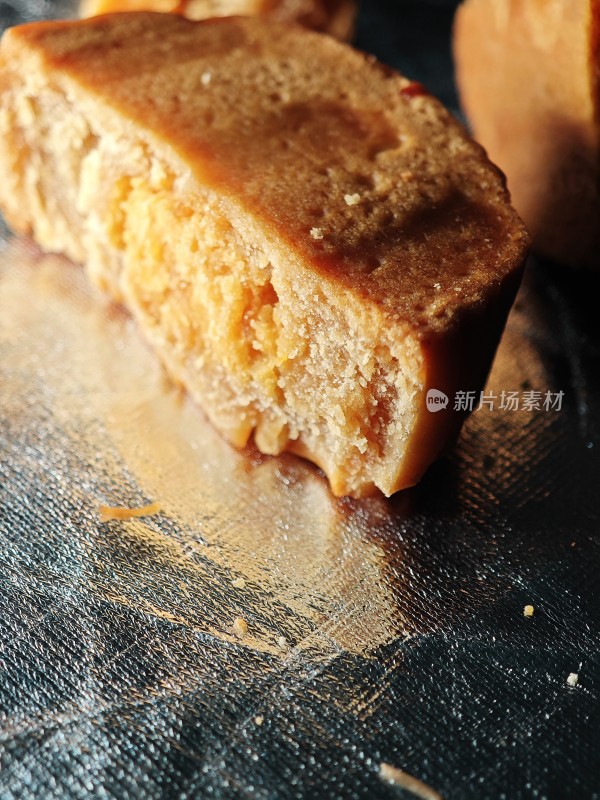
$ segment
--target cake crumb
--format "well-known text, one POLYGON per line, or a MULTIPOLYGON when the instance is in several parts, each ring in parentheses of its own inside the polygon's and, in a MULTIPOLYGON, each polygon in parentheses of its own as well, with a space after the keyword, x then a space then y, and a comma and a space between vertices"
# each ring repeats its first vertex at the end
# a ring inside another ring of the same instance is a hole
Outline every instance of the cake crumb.
POLYGON ((311 228, 310 233, 311 237, 315 240, 322 240, 324 237, 323 230, 318 227, 315 227, 311 228))
POLYGON ((210 85, 212 78, 212 73, 209 71, 205 71, 201 76, 201 81, 202 85, 206 86, 210 85))
POLYGON ((286 649, 287 647, 287 641, 285 637, 280 635, 277 639, 277 643, 280 648, 282 649, 286 649))
POLYGON ((578 683, 579 678, 578 673, 570 673, 567 678, 567 684, 571 687, 575 687, 578 683))
POLYGON ((264 717, 261 715, 257 715, 254 720, 255 724, 258 726, 262 726, 264 721, 264 717))
POLYGON ((379 767, 379 777, 384 781, 392 785, 405 790, 421 800, 443 800, 442 796, 436 791, 422 781, 412 776, 400 769, 386 763, 382 762, 379 767))
POLYGON ((101 522, 107 522, 113 520, 128 520, 132 518, 136 518, 157 515, 161 510, 161 505, 158 501, 142 507, 135 507, 131 508, 125 507, 114 507, 103 505, 98 506, 98 513, 101 522))
POLYGON ((232 586, 237 589, 243 589, 246 587, 246 583, 244 579, 242 577, 232 580, 232 586))
POLYGON ((534 606, 532 605, 525 605, 523 612, 525 617, 532 617, 534 613, 534 606))
POLYGON ((347 205, 350 206, 358 205, 361 200, 361 196, 357 193, 352 194, 344 194, 344 200, 347 205))
POLYGON ((232 628, 232 632, 237 638, 242 639, 247 635, 249 628, 248 623, 242 618, 238 616, 233 623, 232 628))

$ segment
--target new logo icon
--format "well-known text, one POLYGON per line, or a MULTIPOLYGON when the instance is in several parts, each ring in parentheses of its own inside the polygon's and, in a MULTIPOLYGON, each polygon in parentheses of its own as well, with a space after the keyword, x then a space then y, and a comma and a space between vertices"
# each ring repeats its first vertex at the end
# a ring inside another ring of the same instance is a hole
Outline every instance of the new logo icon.
POLYGON ((447 407, 449 400, 447 395, 439 390, 435 389, 431 389, 427 391, 426 402, 427 408, 430 412, 435 413, 447 407))

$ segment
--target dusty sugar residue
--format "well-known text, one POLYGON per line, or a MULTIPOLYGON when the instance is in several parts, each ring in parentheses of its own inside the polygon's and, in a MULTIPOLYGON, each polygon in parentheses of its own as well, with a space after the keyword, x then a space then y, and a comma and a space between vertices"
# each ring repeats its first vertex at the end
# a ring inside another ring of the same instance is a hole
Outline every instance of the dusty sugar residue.
POLYGON ((248 633, 249 627, 247 622, 243 618, 239 617, 234 620, 232 627, 232 631, 235 636, 240 639, 244 639, 248 633))

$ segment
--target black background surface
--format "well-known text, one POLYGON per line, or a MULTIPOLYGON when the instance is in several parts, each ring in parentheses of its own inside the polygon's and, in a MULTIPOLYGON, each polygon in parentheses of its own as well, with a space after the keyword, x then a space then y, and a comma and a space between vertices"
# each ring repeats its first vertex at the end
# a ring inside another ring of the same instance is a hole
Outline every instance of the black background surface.
MULTIPOLYGON (((384 760, 427 782, 447 799, 600 798, 600 529, 600 356, 597 279, 532 259, 492 379, 499 390, 535 386, 566 392, 562 411, 514 415, 477 412, 468 423, 455 453, 432 468, 420 486, 393 499, 365 532, 385 555, 386 582, 411 631, 363 656, 342 650, 322 659, 297 646, 285 660, 204 634, 184 636, 175 623, 123 604, 99 599, 74 577, 87 571, 85 548, 70 549, 65 540, 88 542, 100 535, 79 493, 64 489, 64 477, 81 473, 81 460, 38 408, 35 432, 13 411, 29 391, 24 383, 20 399, 7 391, 13 343, 0 338, 0 506, 0 798, 182 797, 343 798, 409 797, 400 790, 383 784, 376 773, 384 760), (522 607, 531 602, 537 611, 525 620, 522 607), (580 675, 573 689, 565 681, 571 671, 580 675)), ((391 0, 362 4, 355 43, 424 84, 456 111, 449 43, 454 3, 391 0)), ((67 11, 60 3, 0 3, 3 24, 67 11)), ((359 503, 347 503, 348 515, 365 514, 359 503)))

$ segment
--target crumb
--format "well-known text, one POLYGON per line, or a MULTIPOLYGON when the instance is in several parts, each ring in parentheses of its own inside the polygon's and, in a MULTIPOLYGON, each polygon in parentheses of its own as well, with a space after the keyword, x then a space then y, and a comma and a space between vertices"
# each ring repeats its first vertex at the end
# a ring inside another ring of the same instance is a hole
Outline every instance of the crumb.
POLYGON ((202 74, 201 78, 201 82, 204 86, 208 86, 211 82, 212 78, 212 73, 209 71, 207 71, 202 74))
POLYGON ((379 777, 390 784, 396 786, 409 792, 422 800, 443 800, 440 794, 422 781, 412 776, 400 769, 386 763, 381 763, 379 767, 379 777))
POLYGON ((237 638, 242 639, 247 635, 248 631, 248 624, 243 618, 239 617, 235 619, 235 620, 232 626, 232 632, 237 638))
POLYGON ((578 673, 570 673, 567 678, 567 684, 571 687, 575 687, 578 683, 579 678, 578 673))
POLYGON ((403 181, 410 182, 414 180, 414 174, 410 171, 403 171, 400 175, 400 176, 403 181))
POLYGON ((533 605, 525 605, 523 612, 525 617, 529 617, 533 616, 534 612, 534 608, 533 605))
POLYGON ((244 579, 242 578, 238 578, 233 580, 232 581, 232 586, 237 589, 243 589, 246 587, 246 583, 244 579))
POLYGON ((129 508, 125 507, 113 507, 102 505, 98 506, 98 512, 101 522, 105 522, 113 520, 127 520, 134 518, 157 515, 161 510, 160 502, 156 502, 145 506, 129 508))
POLYGON ((355 193, 353 194, 345 194, 344 199, 345 203, 349 206, 353 206, 359 204, 361 200, 360 194, 355 193))
POLYGON ((277 639, 277 643, 280 648, 282 649, 286 649, 287 647, 287 641, 285 637, 280 635, 277 639))
POLYGON ((311 228, 310 233, 311 237, 315 240, 321 240, 325 237, 324 236, 322 228, 315 227, 311 228))
POLYGON ((257 715, 254 720, 255 724, 258 726, 262 726, 264 721, 264 717, 261 715, 257 715))
POLYGON ((438 282, 437 281, 434 285, 434 289, 437 291, 441 290, 441 284, 438 282))

